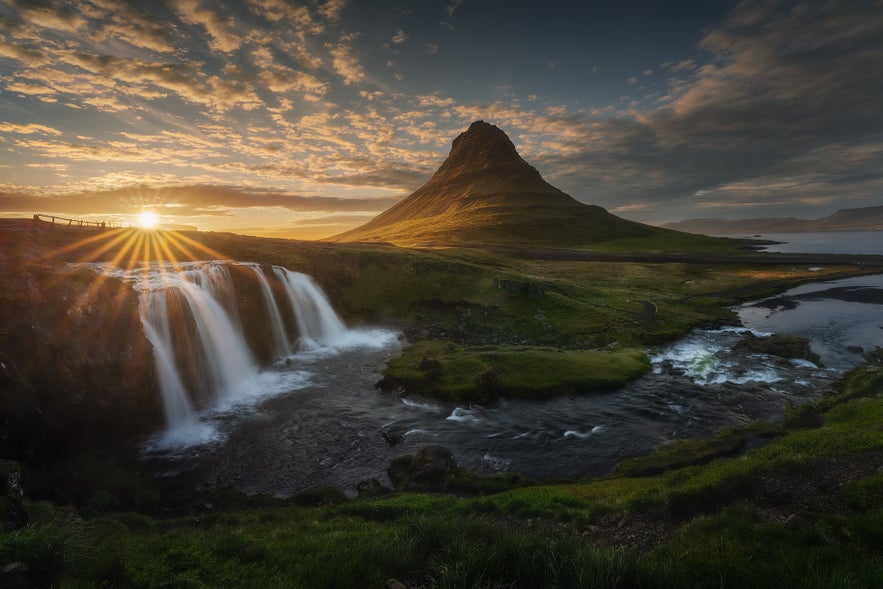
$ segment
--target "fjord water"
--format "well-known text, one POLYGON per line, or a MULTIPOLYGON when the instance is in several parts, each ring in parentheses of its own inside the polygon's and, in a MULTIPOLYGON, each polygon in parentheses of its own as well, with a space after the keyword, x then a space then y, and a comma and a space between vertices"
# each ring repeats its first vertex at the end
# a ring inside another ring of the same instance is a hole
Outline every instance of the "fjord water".
MULTIPOLYGON (((826 367, 842 372, 854 367, 862 358, 860 350, 870 350, 883 345, 883 274, 801 285, 776 296, 764 300, 741 305, 737 310, 740 319, 745 326, 761 331, 798 335, 809 340, 814 351, 819 354, 826 367)), ((830 232, 765 234, 761 238, 782 242, 766 247, 766 251, 788 253, 837 253, 883 255, 883 231, 830 232)))

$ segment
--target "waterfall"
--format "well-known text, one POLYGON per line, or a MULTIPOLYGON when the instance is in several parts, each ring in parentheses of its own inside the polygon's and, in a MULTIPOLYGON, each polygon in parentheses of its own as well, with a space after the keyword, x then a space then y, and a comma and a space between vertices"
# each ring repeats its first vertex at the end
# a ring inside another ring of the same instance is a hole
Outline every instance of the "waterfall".
POLYGON ((172 430, 182 430, 195 424, 201 407, 238 402, 300 381, 292 373, 273 382, 260 374, 258 363, 247 343, 240 313, 242 294, 237 292, 231 271, 237 267, 250 267, 259 286, 267 324, 249 325, 253 337, 255 332, 273 340, 273 352, 280 358, 292 354, 292 344, 297 338, 300 349, 311 350, 321 347, 371 345, 387 340, 372 332, 350 331, 339 318, 322 291, 309 276, 275 266, 270 274, 256 263, 207 262, 164 263, 152 262, 137 268, 124 269, 102 264, 88 265, 98 271, 129 282, 139 294, 139 308, 145 335, 151 344, 168 427, 172 430), (279 306, 271 281, 285 292, 290 305, 279 306), (297 324, 298 334, 289 333, 287 326, 297 324))
POLYGON ((142 321, 146 337, 153 346, 155 364, 159 381, 167 424, 174 429, 192 420, 194 410, 175 365, 172 347, 171 331, 168 319, 166 291, 155 291, 153 292, 143 292, 140 297, 140 305, 142 321))
POLYGON ((291 345, 286 332, 286 327, 267 278, 260 266, 256 265, 252 267, 261 285, 265 304, 270 316, 271 327, 274 340, 274 350, 277 357, 284 357, 291 353, 291 345))
POLYGON ((332 346, 346 343, 348 332, 347 328, 335 312, 321 289, 308 275, 290 271, 281 267, 274 267, 274 272, 284 285, 300 331, 300 345, 302 349, 315 349, 322 346, 332 346))

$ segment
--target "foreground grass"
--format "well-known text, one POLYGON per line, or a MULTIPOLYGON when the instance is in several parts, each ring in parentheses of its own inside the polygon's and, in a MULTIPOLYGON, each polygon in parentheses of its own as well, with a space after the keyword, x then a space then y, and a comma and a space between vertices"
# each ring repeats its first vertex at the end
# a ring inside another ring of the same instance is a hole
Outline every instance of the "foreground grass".
POLYGON ((31 522, 26 528, 0 536, 0 562, 24 562, 28 568, 28 581, 41 586, 210 587, 382 587, 393 577, 412 587, 875 587, 883 578, 883 475, 876 469, 883 461, 883 356, 879 351, 840 383, 838 393, 790 415, 783 430, 757 424, 739 431, 729 429, 708 442, 685 442, 662 448, 653 456, 627 463, 617 476, 578 483, 524 487, 483 497, 401 494, 316 507, 304 507, 268 499, 248 507, 224 509, 205 507, 175 518, 129 513, 109 513, 89 518, 49 503, 30 503, 31 522), (715 457, 714 452, 738 439, 774 436, 778 437, 735 458, 715 457), (806 428, 805 414, 817 415, 816 424, 806 428))

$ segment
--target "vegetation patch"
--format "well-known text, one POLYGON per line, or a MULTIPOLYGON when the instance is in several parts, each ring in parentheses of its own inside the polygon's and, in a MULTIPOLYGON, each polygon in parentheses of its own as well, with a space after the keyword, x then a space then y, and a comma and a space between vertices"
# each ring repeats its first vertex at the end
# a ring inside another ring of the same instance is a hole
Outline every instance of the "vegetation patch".
POLYGON ((649 370, 649 361, 640 350, 601 351, 567 350, 557 348, 521 346, 495 347, 491 346, 471 347, 458 346, 452 343, 432 340, 417 342, 408 347, 401 356, 390 361, 379 384, 383 389, 400 389, 407 394, 415 393, 458 402, 488 402, 498 397, 545 398, 562 394, 592 392, 621 386, 649 370))
POLYGON ((822 366, 820 356, 811 350, 809 341, 802 337, 784 334, 776 334, 764 337, 755 336, 750 332, 734 346, 736 351, 745 351, 776 356, 788 359, 803 359, 813 362, 818 366, 822 366))

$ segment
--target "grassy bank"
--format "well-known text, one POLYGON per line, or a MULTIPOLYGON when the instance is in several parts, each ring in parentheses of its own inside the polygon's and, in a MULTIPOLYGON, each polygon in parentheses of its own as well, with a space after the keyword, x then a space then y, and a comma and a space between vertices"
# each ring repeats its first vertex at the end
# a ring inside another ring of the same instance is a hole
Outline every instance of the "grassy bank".
POLYGON ((872 587, 883 577, 883 429, 883 353, 878 352, 841 382, 836 393, 810 406, 819 418, 812 428, 793 418, 784 430, 757 425, 739 431, 728 430, 708 442, 686 442, 663 448, 651 457, 626 464, 618 476, 566 485, 529 486, 487 496, 400 494, 307 508, 271 499, 243 501, 239 508, 205 504, 183 516, 160 517, 134 513, 108 513, 89 518, 48 503, 29 503, 30 525, 0 538, 0 561, 25 563, 28 581, 45 585, 150 587, 154 586, 381 587, 393 577, 412 587, 689 587, 872 587), (716 457, 715 449, 741 437, 743 442, 773 436, 770 442, 733 457, 716 457))
POLYGON ((649 370, 649 361, 641 350, 604 351, 567 350, 545 347, 505 346, 464 347, 441 341, 421 341, 407 348, 401 356, 390 361, 383 373, 384 377, 380 384, 383 388, 430 396, 456 402, 469 401, 488 402, 498 397, 545 398, 559 394, 596 392, 622 386, 649 370))

